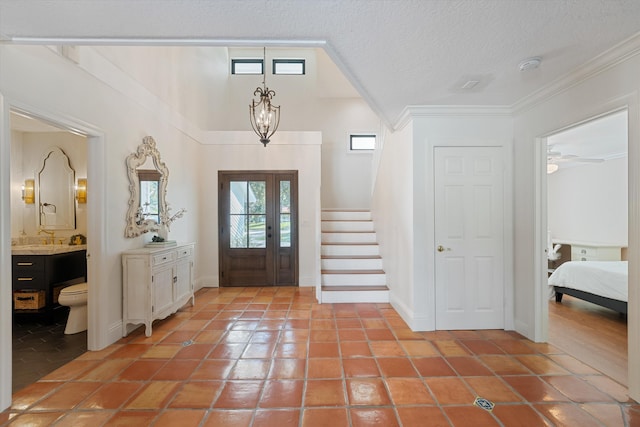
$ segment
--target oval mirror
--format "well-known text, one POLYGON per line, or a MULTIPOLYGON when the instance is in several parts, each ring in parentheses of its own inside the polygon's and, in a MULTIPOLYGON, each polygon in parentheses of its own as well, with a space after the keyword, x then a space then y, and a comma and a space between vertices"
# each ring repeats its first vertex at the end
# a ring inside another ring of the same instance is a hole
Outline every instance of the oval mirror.
POLYGON ((156 141, 150 136, 143 138, 143 143, 139 145, 135 153, 130 154, 126 160, 130 194, 129 203, 126 220, 125 237, 136 237, 147 232, 157 230, 162 212, 166 212, 166 194, 169 171, 165 164, 161 161, 159 152, 156 147, 156 141))
POLYGON ((71 168, 69 159, 60 147, 51 147, 45 151, 41 168, 36 174, 36 198, 35 202, 39 212, 36 216, 36 224, 39 229, 58 230, 75 229, 75 204, 74 195, 75 171, 71 168))

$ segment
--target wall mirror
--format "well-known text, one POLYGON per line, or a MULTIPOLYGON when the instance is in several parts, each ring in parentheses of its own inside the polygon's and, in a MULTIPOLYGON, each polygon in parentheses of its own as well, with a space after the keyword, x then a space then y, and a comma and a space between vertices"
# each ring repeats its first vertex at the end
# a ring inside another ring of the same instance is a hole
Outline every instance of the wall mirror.
POLYGON ((75 171, 71 168, 69 160, 63 150, 57 147, 50 147, 44 153, 41 169, 36 172, 36 198, 35 202, 38 210, 36 217, 36 225, 38 229, 59 230, 75 229, 76 225, 75 204, 74 194, 75 190, 75 171))
POLYGON ((167 210, 166 195, 169 172, 165 164, 161 160, 155 141, 151 136, 146 136, 135 152, 127 157, 126 164, 129 181, 130 195, 126 221, 125 237, 136 237, 147 232, 157 230, 161 214, 167 210))

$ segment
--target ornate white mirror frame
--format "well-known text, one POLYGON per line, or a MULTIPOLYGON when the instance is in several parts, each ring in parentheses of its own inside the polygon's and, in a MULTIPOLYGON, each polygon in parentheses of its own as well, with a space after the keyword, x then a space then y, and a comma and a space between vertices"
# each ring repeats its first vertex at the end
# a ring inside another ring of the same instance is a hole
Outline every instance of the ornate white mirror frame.
POLYGON ((162 214, 167 212, 166 194, 169 171, 165 164, 160 160, 160 153, 157 149, 155 140, 150 136, 146 136, 138 147, 136 152, 129 155, 126 160, 126 166, 130 184, 129 185, 130 195, 126 220, 125 237, 136 237, 147 232, 158 230, 158 224, 155 220, 146 218, 140 202, 140 178, 137 171, 151 159, 154 167, 160 174, 158 192, 158 207, 160 218, 162 218, 162 214))

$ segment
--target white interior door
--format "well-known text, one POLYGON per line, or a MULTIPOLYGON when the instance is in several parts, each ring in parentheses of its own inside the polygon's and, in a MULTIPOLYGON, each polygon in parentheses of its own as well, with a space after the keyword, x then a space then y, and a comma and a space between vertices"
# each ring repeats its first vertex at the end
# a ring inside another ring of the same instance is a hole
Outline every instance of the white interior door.
POLYGON ((465 329, 504 329, 504 269, 503 228, 504 206, 502 149, 498 147, 436 147, 434 155, 435 209, 435 232, 436 328, 442 330, 465 329))

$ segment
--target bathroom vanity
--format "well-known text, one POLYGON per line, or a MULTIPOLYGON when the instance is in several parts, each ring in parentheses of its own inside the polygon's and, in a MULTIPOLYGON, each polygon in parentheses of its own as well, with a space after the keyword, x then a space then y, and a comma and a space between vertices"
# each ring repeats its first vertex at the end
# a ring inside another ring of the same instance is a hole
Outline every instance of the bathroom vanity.
POLYGON ((194 279, 193 272, 195 243, 186 243, 167 247, 148 247, 127 251, 122 254, 123 276, 123 336, 128 335, 128 324, 145 324, 145 336, 152 336, 152 321, 162 319, 174 313, 190 300, 194 304, 194 279))
POLYGON ((87 281, 86 245, 71 246, 67 245, 27 245, 12 247, 12 287, 14 292, 27 290, 44 291, 44 306, 36 309, 14 309, 14 315, 21 316, 38 316, 47 321, 53 321, 56 308, 61 308, 57 300, 60 291, 65 287, 87 281))

